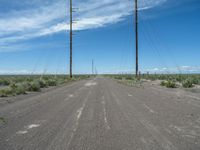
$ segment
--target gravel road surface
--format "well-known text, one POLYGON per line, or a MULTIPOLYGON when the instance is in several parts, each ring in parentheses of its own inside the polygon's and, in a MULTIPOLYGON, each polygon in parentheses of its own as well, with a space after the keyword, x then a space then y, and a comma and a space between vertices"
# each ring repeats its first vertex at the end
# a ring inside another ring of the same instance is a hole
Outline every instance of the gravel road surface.
POLYGON ((118 83, 114 80, 102 77, 98 77, 93 79, 80 81, 35 95, 25 96, 11 103, 0 105, 0 150, 200 150, 200 98, 196 95, 181 91, 175 90, 169 90, 161 87, 146 85, 139 87, 131 87, 118 83))

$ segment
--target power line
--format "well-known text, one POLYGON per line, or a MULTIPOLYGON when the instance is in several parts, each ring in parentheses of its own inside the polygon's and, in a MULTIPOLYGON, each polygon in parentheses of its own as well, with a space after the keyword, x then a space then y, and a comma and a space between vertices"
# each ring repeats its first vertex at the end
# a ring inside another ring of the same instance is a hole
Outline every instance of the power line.
MULTIPOLYGON (((153 29, 153 34, 150 35, 154 36, 152 35, 156 36, 152 38, 154 39, 156 43, 160 43, 160 46, 164 46, 160 48, 164 48, 162 49, 164 50, 168 53, 176 67, 180 74, 182 73, 180 67, 177 62, 174 56, 173 55, 172 51, 170 49, 167 45, 162 45, 165 43, 161 43, 161 39, 159 35, 161 35, 158 29, 156 27, 155 28, 151 22, 147 21, 146 23, 150 24, 149 25, 149 29, 151 26, 152 31, 153 29)), ((143 15, 143 12, 141 11, 140 15, 143 15)), ((144 0, 144 2, 146 6, 146 2, 144 0)), ((139 16, 142 17, 144 16, 139 16)))

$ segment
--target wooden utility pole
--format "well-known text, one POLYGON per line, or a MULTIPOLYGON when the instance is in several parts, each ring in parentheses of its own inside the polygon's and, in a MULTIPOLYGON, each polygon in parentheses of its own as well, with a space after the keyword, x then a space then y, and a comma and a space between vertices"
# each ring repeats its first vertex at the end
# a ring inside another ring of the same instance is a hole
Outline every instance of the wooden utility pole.
POLYGON ((72 6, 72 0, 70 0, 70 78, 72 78, 73 77, 72 72, 72 62, 73 62, 72 58, 72 54, 73 44, 72 46, 73 42, 72 44, 73 38, 73 29, 72 22, 73 24, 72 15, 73 10, 71 9, 73 9, 72 6))
POLYGON ((136 42, 135 40, 136 48, 136 72, 135 75, 136 73, 136 78, 139 78, 139 72, 138 57, 138 0, 135 0, 135 38, 136 42))
POLYGON ((92 75, 94 75, 94 60, 92 60, 92 75))

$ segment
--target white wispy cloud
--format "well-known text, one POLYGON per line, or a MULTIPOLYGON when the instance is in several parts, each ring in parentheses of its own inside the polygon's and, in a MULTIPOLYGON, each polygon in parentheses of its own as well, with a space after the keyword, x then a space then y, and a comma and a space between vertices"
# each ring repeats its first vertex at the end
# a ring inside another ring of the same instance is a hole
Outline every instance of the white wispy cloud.
MULTIPOLYGON (((32 1, 24 0, 24 6, 19 6, 19 9, 13 10, 14 9, 9 10, 9 4, 4 7, 8 7, 8 11, 0 11, 0 39, 1 37, 0 45, 4 45, 10 42, 16 42, 22 40, 43 36, 69 30, 69 1, 63 0, 34 0, 32 1)), ((73 5, 78 8, 78 12, 74 16, 78 22, 74 26, 74 30, 83 30, 102 27, 111 24, 121 21, 126 16, 131 14, 133 10, 133 1, 127 0, 91 0, 86 0, 84 1, 80 0, 76 0, 73 5)), ((148 9, 156 6, 165 2, 167 0, 139 0, 139 10, 148 9)), ((13 4, 19 0, 13 0, 13 4)))
POLYGON ((177 67, 171 67, 167 68, 163 67, 164 68, 160 68, 154 67, 156 68, 146 69, 141 72, 159 73, 199 73, 200 71, 200 66, 179 66, 177 67))

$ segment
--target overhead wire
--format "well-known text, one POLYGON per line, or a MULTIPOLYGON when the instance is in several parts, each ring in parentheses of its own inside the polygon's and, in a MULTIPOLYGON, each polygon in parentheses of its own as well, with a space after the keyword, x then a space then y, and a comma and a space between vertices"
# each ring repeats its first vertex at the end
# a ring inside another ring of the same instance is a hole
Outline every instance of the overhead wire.
MULTIPOLYGON (((177 69, 180 74, 182 73, 180 67, 177 62, 170 48, 162 42, 161 41, 161 36, 159 35, 162 35, 158 33, 160 33, 158 29, 154 27, 153 23, 152 23, 148 21, 145 23, 147 25, 148 23, 148 28, 152 28, 150 29, 154 32, 151 32, 151 34, 153 38, 157 44, 158 45, 160 45, 162 50, 164 50, 170 57, 170 58, 175 65, 177 69)), ((143 18, 144 14, 142 10, 140 13, 141 18, 143 18)), ((146 5, 146 1, 142 1, 145 3, 146 5)))
POLYGON ((160 62, 161 63, 163 67, 167 68, 167 73, 170 73, 170 70, 164 59, 161 54, 157 45, 156 44, 156 43, 153 39, 152 35, 148 29, 149 28, 146 28, 144 23, 141 21, 140 22, 142 25, 141 32, 143 33, 144 37, 149 44, 149 45, 151 48, 151 49, 157 57, 160 62))

